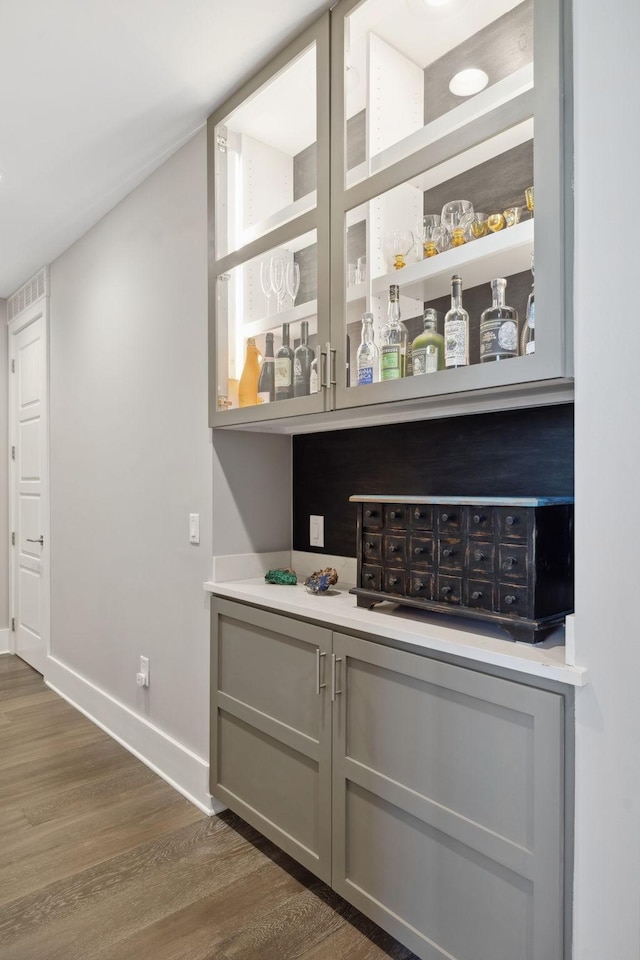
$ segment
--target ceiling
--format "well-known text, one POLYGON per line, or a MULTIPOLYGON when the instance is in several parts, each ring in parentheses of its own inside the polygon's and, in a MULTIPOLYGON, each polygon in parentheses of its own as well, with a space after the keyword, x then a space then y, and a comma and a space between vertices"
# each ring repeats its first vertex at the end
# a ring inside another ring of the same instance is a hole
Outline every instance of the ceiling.
POLYGON ((196 131, 216 107, 274 51, 332 3, 327 0, 137 0, 0 0, 0 298, 8 297, 43 265, 51 262, 124 197, 196 131))

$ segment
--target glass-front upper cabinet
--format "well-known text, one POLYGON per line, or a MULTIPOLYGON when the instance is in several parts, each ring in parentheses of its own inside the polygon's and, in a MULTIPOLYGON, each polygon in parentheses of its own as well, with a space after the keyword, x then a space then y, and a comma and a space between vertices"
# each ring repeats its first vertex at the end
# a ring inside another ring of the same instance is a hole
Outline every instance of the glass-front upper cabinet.
POLYGON ((565 276, 570 264, 565 233, 565 145, 563 141, 563 4, 557 0, 341 0, 332 12, 332 345, 336 351, 336 408, 468 393, 482 398, 478 391, 509 389, 550 394, 567 383, 571 370, 565 306, 565 276))
POLYGON ((220 426, 319 412, 325 408, 326 346, 329 340, 329 19, 327 13, 209 119, 208 132, 210 228, 210 405, 212 426, 220 426))

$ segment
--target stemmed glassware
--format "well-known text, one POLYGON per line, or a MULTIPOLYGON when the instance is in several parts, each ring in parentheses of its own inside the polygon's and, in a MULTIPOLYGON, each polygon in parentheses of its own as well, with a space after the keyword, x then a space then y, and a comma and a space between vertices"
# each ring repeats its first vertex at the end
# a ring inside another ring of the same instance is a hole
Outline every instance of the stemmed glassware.
POLYGON ((286 291, 291 299, 291 303, 292 309, 295 305, 295 301, 300 285, 300 264, 296 261, 290 261, 286 263, 285 276, 285 281, 286 291))
POLYGON ((451 242, 453 247, 460 246, 466 242, 465 234, 474 217, 473 205, 470 201, 464 200, 457 200, 445 204, 442 210, 441 221, 451 235, 451 242))
POLYGON ((415 244, 413 233, 407 230, 390 232, 385 239, 384 248, 387 259, 391 267, 397 270, 406 267, 407 258, 415 244))
POLYGON ((446 229, 442 224, 440 215, 434 214, 428 214, 423 217, 422 229, 418 233, 422 243, 422 254, 423 258, 429 258, 434 256, 446 249, 449 244, 449 237, 446 229))
POLYGON ((276 313, 282 312, 283 303, 286 291, 285 286, 285 265, 282 257, 275 256, 270 259, 270 277, 271 285, 276 297, 276 313))
POLYGON ((271 259, 261 261, 260 266, 260 285, 263 293, 266 299, 267 307, 266 317, 270 316, 270 301, 273 290, 271 282, 271 259))

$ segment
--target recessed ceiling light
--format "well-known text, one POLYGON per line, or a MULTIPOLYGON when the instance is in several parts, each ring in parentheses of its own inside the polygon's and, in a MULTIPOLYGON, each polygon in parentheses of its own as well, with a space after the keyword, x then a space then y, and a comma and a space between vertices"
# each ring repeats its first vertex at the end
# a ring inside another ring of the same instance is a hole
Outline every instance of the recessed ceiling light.
POLYGON ((476 94, 487 86, 489 79, 487 74, 482 70, 475 68, 469 68, 461 71, 454 76, 449 84, 449 89, 455 96, 466 97, 476 94))

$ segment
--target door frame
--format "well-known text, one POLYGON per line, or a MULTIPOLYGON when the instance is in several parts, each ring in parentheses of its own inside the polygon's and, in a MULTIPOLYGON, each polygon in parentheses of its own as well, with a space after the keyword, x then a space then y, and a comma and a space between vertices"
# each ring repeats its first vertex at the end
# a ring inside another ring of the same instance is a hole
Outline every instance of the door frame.
MULTIPOLYGON (((45 295, 7 322, 8 338, 7 352, 8 356, 8 481, 10 535, 16 531, 17 513, 17 485, 15 472, 17 461, 12 458, 12 447, 16 445, 16 402, 13 376, 15 356, 15 336, 42 317, 43 322, 44 388, 43 394, 44 406, 43 426, 41 438, 42 476, 41 519, 44 542, 41 555, 42 611, 42 634, 45 645, 45 665, 51 653, 50 639, 50 480, 49 351, 49 296, 45 295)), ((13 543, 12 534, 9 538, 9 652, 16 654, 16 634, 13 628, 16 615, 16 561, 18 545, 13 543)))

